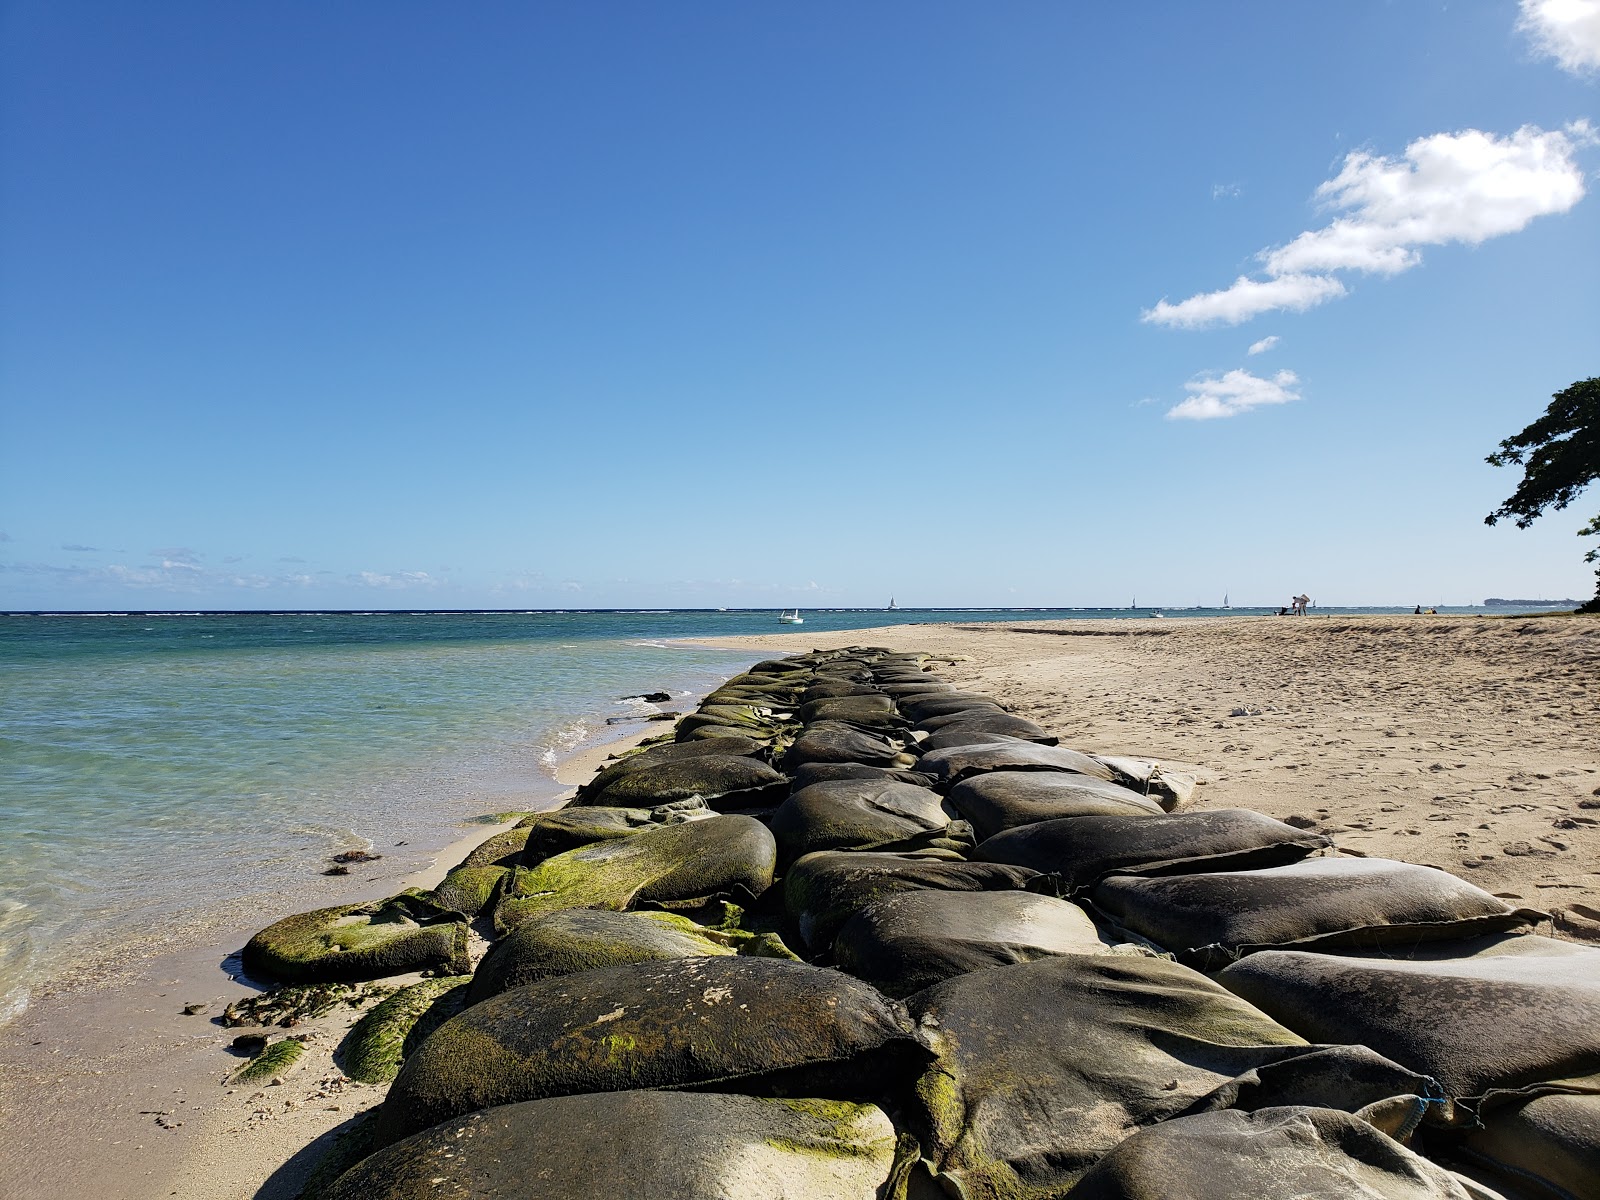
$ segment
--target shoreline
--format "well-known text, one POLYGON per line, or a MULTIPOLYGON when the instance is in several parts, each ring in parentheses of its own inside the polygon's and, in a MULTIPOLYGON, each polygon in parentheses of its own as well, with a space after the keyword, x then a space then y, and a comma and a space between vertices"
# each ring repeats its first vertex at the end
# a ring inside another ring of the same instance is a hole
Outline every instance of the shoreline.
MULTIPOLYGON (((353 1084, 333 1065, 332 1052, 356 1011, 336 1012, 305 1024, 312 1037, 301 1063, 279 1088, 232 1088, 225 1080, 243 1061, 227 1048, 238 1031, 215 1022, 226 1005, 262 991, 237 973, 236 952, 260 927, 305 908, 382 898, 410 886, 430 888, 483 841, 516 822, 440 825, 437 832, 459 831, 436 850, 412 846, 391 862, 387 850, 376 874, 333 878, 350 885, 245 924, 215 916, 201 917, 166 936, 156 935, 120 947, 131 961, 119 966, 108 955, 59 971, 34 987, 27 1007, 0 1026, 0 1110, 31 1117, 14 1123, 0 1151, 0 1194, 20 1200, 62 1200, 105 1192, 106 1178, 115 1177, 124 1200, 179 1196, 199 1200, 291 1200, 321 1152, 308 1152, 357 1112, 379 1102, 388 1086, 353 1084), (204 1004, 204 1011, 185 1016, 183 1007, 204 1004)), ((559 806, 613 754, 670 728, 668 723, 644 721, 601 728, 554 762, 546 786, 494 793, 499 797, 534 801, 525 811, 544 811, 559 806)), ((403 976, 376 982, 389 986, 415 981, 403 976)))

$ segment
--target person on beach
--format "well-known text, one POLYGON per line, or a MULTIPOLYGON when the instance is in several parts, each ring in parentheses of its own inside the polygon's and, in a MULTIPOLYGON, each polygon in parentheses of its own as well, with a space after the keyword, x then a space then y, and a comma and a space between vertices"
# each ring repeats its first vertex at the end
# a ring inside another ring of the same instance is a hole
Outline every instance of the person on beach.
POLYGON ((1307 615, 1307 610, 1310 600, 1308 595, 1302 593, 1294 597, 1292 601, 1294 615, 1301 616, 1307 615))

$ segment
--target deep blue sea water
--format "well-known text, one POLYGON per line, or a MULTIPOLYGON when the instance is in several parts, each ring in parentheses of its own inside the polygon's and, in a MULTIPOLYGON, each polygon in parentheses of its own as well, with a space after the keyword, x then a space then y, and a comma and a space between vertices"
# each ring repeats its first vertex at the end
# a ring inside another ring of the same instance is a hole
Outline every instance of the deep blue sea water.
MULTIPOLYGON (((462 822, 482 813, 534 806, 560 794, 551 772, 558 757, 607 733, 606 718, 645 710, 624 695, 669 689, 683 708, 755 656, 672 643, 671 639, 784 632, 772 612, 651 612, 0 615, 0 1019, 24 1000, 31 983, 152 931, 178 928, 220 908, 266 920, 339 898, 319 869, 342 848, 438 848, 464 833, 462 822)), ((1151 610, 881 611, 807 611, 803 631, 822 632, 909 622, 1148 616, 1151 610)), ((1221 615, 1215 610, 1186 610, 1166 615, 1221 615)))

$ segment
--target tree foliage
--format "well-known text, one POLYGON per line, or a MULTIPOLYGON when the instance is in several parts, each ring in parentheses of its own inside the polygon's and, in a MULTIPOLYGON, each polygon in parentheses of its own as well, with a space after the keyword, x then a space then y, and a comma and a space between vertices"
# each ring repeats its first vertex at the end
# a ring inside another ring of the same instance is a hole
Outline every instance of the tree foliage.
MULTIPOLYGON (((1501 441, 1499 449, 1485 459, 1494 466, 1521 465, 1525 473, 1515 492, 1485 519, 1490 526, 1505 518, 1513 518, 1518 528, 1526 528, 1547 509, 1562 510, 1586 487, 1600 478, 1600 376, 1576 382, 1555 396, 1543 415, 1516 435, 1501 441)), ((1579 531, 1580 536, 1600 536, 1600 513, 1579 531)), ((1600 611, 1600 571, 1597 571, 1597 596, 1580 611, 1600 611)), ((1600 561, 1600 545, 1586 553, 1585 561, 1600 561)))

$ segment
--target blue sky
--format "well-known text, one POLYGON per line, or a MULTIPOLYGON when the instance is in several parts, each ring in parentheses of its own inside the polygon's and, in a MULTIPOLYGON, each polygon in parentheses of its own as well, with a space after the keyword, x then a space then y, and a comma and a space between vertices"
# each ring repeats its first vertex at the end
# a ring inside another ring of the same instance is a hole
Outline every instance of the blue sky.
POLYGON ((1594 585, 1576 531, 1600 506, 1597 494, 1525 531, 1482 523, 1517 480, 1482 459, 1572 381, 1600 373, 1600 2, 1145 5, 906 3, 140 3, 8 0, 0 34, 0 608, 444 607, 1063 604, 1279 604, 1301 589, 1323 604, 1473 603, 1487 595, 1588 596, 1594 585))

